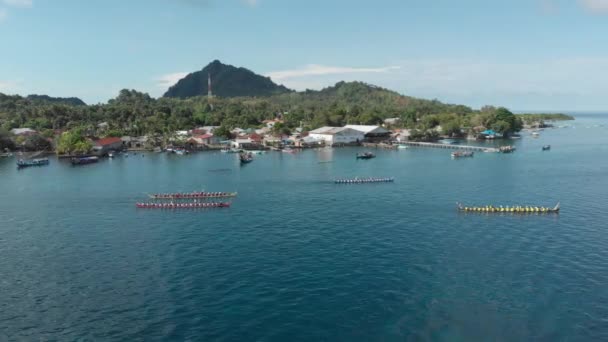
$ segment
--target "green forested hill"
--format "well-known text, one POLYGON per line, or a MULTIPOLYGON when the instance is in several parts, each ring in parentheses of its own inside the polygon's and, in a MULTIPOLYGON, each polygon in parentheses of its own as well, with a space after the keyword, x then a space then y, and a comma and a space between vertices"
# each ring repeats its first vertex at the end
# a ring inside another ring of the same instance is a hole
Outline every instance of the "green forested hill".
POLYGON ((441 133, 448 135, 460 135, 474 128, 485 127, 506 133, 519 130, 522 123, 506 109, 487 106, 477 111, 466 106, 446 104, 436 100, 428 100, 405 96, 389 90, 359 82, 341 82, 320 91, 289 92, 263 97, 215 97, 209 100, 205 95, 182 99, 166 97, 156 99, 135 90, 122 90, 117 97, 104 104, 85 106, 37 101, 17 96, 0 95, 0 125, 5 131, 17 127, 29 127, 51 134, 50 129, 85 128, 87 132, 95 132, 98 123, 107 122, 110 127, 103 135, 167 135, 173 132, 204 125, 221 125, 225 128, 259 128, 264 120, 280 116, 288 129, 302 125, 306 130, 324 126, 341 126, 345 124, 382 124, 385 118, 401 118, 398 127, 416 128, 420 132, 432 132, 431 129, 441 127, 441 133))
POLYGON ((247 96, 251 97, 268 96, 276 94, 291 92, 284 86, 275 84, 270 78, 259 75, 245 68, 238 68, 231 65, 223 64, 217 60, 211 63, 201 70, 196 72, 191 73, 179 81, 173 86, 169 88, 163 97, 182 98, 194 97, 207 94, 208 90, 208 77, 211 77, 213 95, 221 97, 240 97, 247 96))

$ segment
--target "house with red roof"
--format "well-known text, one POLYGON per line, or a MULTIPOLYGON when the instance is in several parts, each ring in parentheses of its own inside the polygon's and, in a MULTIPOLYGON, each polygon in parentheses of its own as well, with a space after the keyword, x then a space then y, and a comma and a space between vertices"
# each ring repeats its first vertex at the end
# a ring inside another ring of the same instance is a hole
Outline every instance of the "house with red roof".
POLYGON ((102 156, 113 150, 121 150, 123 147, 123 140, 119 137, 109 137, 94 141, 92 150, 95 155, 102 156))

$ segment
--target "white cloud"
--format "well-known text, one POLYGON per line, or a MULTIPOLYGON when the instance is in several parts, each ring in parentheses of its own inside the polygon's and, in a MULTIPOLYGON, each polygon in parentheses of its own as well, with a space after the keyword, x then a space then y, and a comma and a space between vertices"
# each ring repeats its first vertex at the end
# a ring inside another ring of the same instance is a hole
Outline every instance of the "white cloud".
POLYGON ((361 81, 394 90, 406 95, 427 98, 437 98, 446 102, 467 104, 476 107, 486 104, 504 105, 514 109, 587 109, 608 108, 608 100, 605 95, 605 89, 608 89, 608 58, 582 58, 536 60, 521 62, 476 60, 472 59, 434 59, 404 60, 393 63, 393 67, 373 68, 311 67, 268 73, 267 75, 294 90, 319 89, 332 85, 339 81, 361 81))
POLYGON ((7 15, 7 11, 4 9, 0 8, 0 23, 4 21, 6 19, 7 15))
POLYGON ((385 73, 389 71, 399 69, 399 66, 393 66, 374 68, 364 68, 342 67, 328 66, 312 64, 302 68, 270 72, 265 75, 276 81, 281 81, 310 76, 339 75, 373 73, 385 73))
POLYGON ((259 1, 257 0, 243 0, 243 2, 247 5, 251 7, 253 7, 257 6, 259 1))
POLYGON ((185 72, 175 72, 177 73, 172 73, 163 75, 159 77, 156 79, 157 83, 157 86, 163 88, 167 88, 174 85, 175 84, 181 79, 185 77, 189 73, 185 72))
POLYGON ((608 14, 608 0, 579 0, 579 2, 584 8, 593 13, 606 14, 608 14))
POLYGON ((2 2, 6 5, 16 7, 25 8, 29 8, 33 7, 33 1, 31 0, 2 0, 2 2))

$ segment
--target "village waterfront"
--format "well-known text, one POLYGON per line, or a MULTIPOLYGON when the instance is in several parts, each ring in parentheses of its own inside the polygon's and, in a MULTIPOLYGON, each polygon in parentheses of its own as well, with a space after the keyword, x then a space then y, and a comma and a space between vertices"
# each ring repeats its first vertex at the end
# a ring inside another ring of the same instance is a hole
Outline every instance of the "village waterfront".
POLYGON ((130 154, 79 167, 53 157, 49 166, 16 170, 15 157, 0 159, 1 287, 0 340, 146 340, 381 341, 414 340, 607 340, 608 294, 608 242, 605 199, 608 186, 608 116, 578 114, 575 121, 563 123, 568 127, 543 130, 537 139, 522 131, 522 138, 511 142, 518 149, 512 154, 478 153, 472 158, 451 160, 449 150, 422 148, 399 150, 372 149, 377 157, 371 160, 355 160, 355 154, 371 149, 352 147, 311 149, 292 154, 270 151, 241 166, 237 155, 213 151, 181 156, 163 153, 130 154), (214 210, 152 211, 135 209, 135 202, 145 200, 148 193, 204 190, 238 192, 230 208, 214 210), (456 212, 456 201, 472 205, 563 205, 560 215, 495 215, 456 212), (348 177, 395 177, 394 184, 336 185, 332 180, 348 177), (551 151, 541 151, 543 145, 551 145, 551 151))

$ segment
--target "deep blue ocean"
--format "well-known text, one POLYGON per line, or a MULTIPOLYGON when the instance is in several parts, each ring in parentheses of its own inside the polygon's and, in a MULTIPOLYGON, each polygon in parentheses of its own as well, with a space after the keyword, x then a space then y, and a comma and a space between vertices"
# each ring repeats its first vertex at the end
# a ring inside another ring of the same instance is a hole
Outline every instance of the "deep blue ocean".
POLYGON ((377 159, 356 161, 355 154, 364 149, 350 148, 308 150, 293 155, 275 152, 257 156, 252 164, 240 166, 236 155, 213 152, 182 156, 148 153, 77 167, 52 158, 50 166, 17 170, 14 158, 0 159, 0 341, 8 341, 392 341, 593 341, 608 340, 608 116, 579 114, 576 121, 558 123, 569 127, 543 130, 538 140, 523 132, 514 154, 475 153, 474 158, 451 160, 449 150, 414 148, 396 151, 377 150, 377 159), (137 210, 134 205, 148 193, 202 190, 239 192, 229 209, 187 211, 137 210), (558 215, 502 215, 458 214, 456 201, 471 205, 503 205, 524 204, 552 206, 561 200, 562 212, 558 215), (358 176, 396 177, 395 184, 335 185, 333 179, 358 176), (544 144, 552 145, 551 151, 540 151, 544 144))

